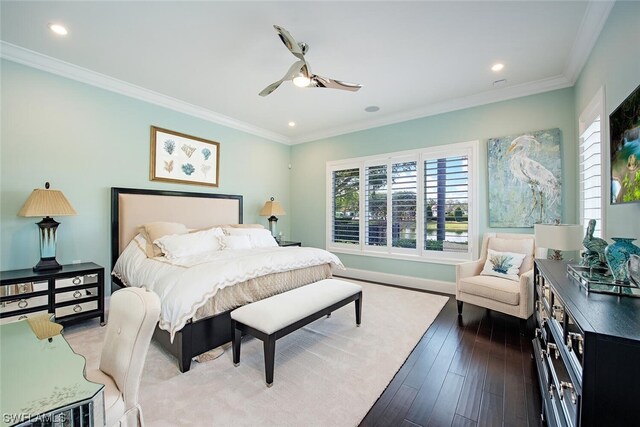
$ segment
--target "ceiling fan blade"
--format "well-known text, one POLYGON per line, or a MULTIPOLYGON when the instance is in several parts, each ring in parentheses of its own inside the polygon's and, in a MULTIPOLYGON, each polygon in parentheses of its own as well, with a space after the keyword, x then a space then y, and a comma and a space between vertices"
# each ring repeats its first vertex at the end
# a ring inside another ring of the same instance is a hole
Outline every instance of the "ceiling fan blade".
POLYGON ((332 79, 316 75, 312 75, 310 87, 317 87, 338 89, 351 91, 354 92, 359 90, 363 86, 360 84, 350 83, 332 79))
POLYGON ((308 49, 306 45, 302 46, 296 42, 296 41, 287 30, 274 24, 274 27, 278 33, 279 37, 292 54, 298 58, 304 61, 304 55, 308 49))
POLYGON ((258 95, 264 97, 270 94, 278 88, 283 81, 282 79, 271 84, 264 89, 258 95))
POLYGON ((285 75, 279 80, 271 84, 261 91, 259 95, 264 97, 270 94, 274 91, 279 87, 281 83, 287 80, 292 80, 304 67, 308 67, 304 60, 294 62, 285 75))

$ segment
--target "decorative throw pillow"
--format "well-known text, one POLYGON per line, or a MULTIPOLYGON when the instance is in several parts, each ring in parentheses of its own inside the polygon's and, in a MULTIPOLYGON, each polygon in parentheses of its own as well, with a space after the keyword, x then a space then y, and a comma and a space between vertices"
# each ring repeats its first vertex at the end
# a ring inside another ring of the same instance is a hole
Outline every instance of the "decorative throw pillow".
POLYGON ((147 223, 139 227, 139 232, 147 242, 146 253, 149 258, 157 257, 162 255, 162 251, 158 246, 154 244, 155 240, 167 235, 177 234, 179 235, 188 233, 188 229, 184 224, 169 222, 154 222, 150 223, 147 223))
POLYGON ((224 236, 220 238, 225 250, 226 249, 251 249, 251 244, 249 236, 243 235, 239 235, 237 236, 224 236))
POLYGON ((517 253, 507 252, 500 252, 488 249, 487 259, 480 275, 487 275, 494 276, 516 281, 519 281, 519 269, 526 255, 517 253))
POLYGON ((220 250, 223 248, 220 238, 224 235, 219 227, 192 233, 167 235, 155 240, 154 244, 158 246, 162 251, 167 259, 174 259, 209 252, 220 250))
POLYGON ((521 238, 509 238, 489 237, 488 248, 499 252, 508 252, 522 254, 526 254, 518 273, 521 274, 533 268, 534 255, 534 239, 532 235, 527 235, 523 234, 521 238))
POLYGON ((232 236, 246 236, 249 238, 250 242, 252 248, 277 247, 279 245, 272 236, 270 231, 266 229, 248 228, 228 228, 224 230, 227 235, 232 236))

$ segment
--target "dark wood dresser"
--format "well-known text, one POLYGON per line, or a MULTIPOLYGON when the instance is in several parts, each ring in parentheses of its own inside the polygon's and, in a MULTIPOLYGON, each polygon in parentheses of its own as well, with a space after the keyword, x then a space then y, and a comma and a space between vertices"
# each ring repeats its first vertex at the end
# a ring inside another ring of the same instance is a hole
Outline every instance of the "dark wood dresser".
POLYGON ((543 405, 543 418, 549 426, 640 426, 638 411, 640 405, 640 298, 624 297, 587 292, 573 279, 567 275, 567 262, 536 259, 534 276, 535 292, 534 313, 536 328, 533 343, 533 356, 536 362, 543 405))

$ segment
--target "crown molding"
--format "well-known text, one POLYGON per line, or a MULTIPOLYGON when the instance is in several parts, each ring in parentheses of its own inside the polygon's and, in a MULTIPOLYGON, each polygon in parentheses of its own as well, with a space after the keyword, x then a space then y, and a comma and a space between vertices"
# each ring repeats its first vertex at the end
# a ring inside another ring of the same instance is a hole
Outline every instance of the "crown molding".
POLYGON ((614 5, 615 0, 611 1, 592 1, 587 3, 587 7, 578 31, 569 57, 563 73, 566 78, 574 85, 585 65, 594 46, 603 28, 614 5))
POLYGON ((290 144, 290 138, 252 125, 212 111, 162 94, 73 64, 53 58, 49 56, 0 40, 0 57, 18 63, 116 93, 143 101, 234 129, 273 141, 285 144, 290 144))
POLYGON ((435 115, 489 104, 560 89, 573 86, 573 82, 569 81, 564 75, 557 76, 532 82, 483 92, 469 96, 444 101, 428 105, 423 108, 403 112, 376 120, 367 120, 317 133, 306 135, 302 137, 292 139, 291 144, 294 145, 334 137, 345 134, 403 122, 435 115))

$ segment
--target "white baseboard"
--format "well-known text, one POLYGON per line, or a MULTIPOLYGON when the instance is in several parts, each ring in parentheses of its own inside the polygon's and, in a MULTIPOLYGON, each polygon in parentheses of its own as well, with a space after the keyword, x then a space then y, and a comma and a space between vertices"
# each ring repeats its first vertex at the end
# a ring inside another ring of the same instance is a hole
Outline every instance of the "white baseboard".
POLYGON ((334 276, 374 282, 395 286, 399 286, 421 290, 445 293, 455 295, 455 283, 451 282, 427 279, 372 271, 350 268, 345 270, 333 270, 334 276))

